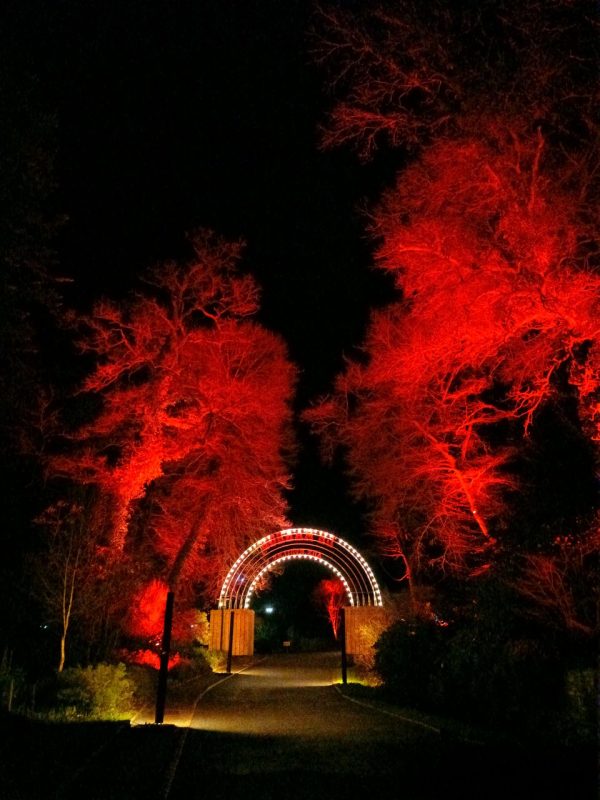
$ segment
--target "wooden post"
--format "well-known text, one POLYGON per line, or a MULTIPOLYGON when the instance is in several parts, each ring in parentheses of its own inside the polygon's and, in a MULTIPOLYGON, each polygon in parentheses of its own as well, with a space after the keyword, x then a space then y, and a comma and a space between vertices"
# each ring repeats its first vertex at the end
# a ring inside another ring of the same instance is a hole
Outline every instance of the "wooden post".
POLYGON ((162 724, 164 720, 164 714, 166 698, 168 669, 173 614, 174 596, 174 592, 170 591, 167 594, 165 612, 163 632, 160 657, 160 664, 157 691, 155 721, 156 724, 162 724))
POLYGON ((226 670, 227 674, 231 674, 232 666, 232 653, 233 649, 234 629, 234 611, 231 609, 230 616, 229 639, 229 643, 227 659, 227 665, 226 670))
POLYGON ((347 661, 346 638, 345 608, 340 608, 340 621, 339 632, 341 643, 341 668, 342 684, 347 685, 347 661))
POLYGON ((224 650, 223 642, 224 634, 224 627, 225 611, 221 609, 220 615, 221 613, 220 622, 220 637, 219 650, 222 651, 224 650))

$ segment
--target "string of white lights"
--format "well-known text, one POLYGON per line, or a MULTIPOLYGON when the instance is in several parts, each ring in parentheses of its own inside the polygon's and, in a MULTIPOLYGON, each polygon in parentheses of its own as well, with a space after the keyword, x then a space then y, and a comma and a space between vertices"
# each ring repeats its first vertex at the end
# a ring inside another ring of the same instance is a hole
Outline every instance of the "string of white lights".
POLYGON ((312 560, 323 564, 341 579, 344 584, 351 605, 382 605, 381 593, 372 569, 357 549, 336 535, 329 532, 311 528, 290 528, 270 534, 251 544, 236 560, 225 577, 220 594, 219 608, 247 608, 257 585, 263 575, 279 562, 293 560, 312 560))
POLYGON ((238 599, 241 594, 245 594, 247 576, 251 577, 263 567, 277 558, 281 554, 292 552, 298 555, 314 556, 318 559, 326 558, 340 569, 351 585, 351 590, 356 597, 359 604, 362 595, 368 599, 373 590, 363 567, 349 551, 340 547, 334 539, 320 539, 311 534, 308 543, 304 537, 295 536, 290 540, 275 536, 259 549, 251 552, 230 580, 227 592, 232 606, 239 607, 244 606, 238 599))
POLYGON ((294 554, 282 556, 271 562, 260 571, 249 585, 248 590, 245 597, 244 608, 249 608, 256 586, 264 574, 272 569, 278 563, 293 560, 305 559, 317 561, 327 566, 343 583, 346 591, 349 605, 355 605, 354 598, 347 581, 342 572, 333 565, 324 559, 309 555, 305 556, 294 554))

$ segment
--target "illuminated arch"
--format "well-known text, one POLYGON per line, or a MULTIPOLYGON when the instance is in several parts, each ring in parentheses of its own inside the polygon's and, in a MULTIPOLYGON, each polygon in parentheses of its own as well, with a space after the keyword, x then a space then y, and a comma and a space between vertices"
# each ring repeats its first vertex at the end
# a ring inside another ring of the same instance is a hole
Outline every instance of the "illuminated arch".
POLYGON ((355 548, 343 539, 329 532, 308 528, 291 528, 268 535, 255 542, 240 555, 227 574, 220 593, 219 609, 249 608, 252 596, 262 576, 278 563, 293 560, 310 560, 320 563, 335 574, 344 583, 349 606, 382 606, 381 593, 373 572, 367 562, 355 548))

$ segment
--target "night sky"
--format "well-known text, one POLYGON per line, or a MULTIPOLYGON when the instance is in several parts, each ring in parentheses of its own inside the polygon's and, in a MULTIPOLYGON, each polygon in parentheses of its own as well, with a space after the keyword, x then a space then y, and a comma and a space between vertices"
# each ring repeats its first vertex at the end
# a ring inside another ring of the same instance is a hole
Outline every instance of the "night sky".
POLYGON ((248 247, 243 266, 255 275, 263 288, 262 322, 283 335, 303 373, 300 403, 327 389, 333 374, 341 367, 343 354, 360 341, 370 306, 385 297, 386 281, 368 269, 369 249, 360 208, 376 188, 376 170, 363 171, 351 155, 318 152, 318 128, 327 105, 323 77, 311 64, 309 36, 310 5, 306 2, 220 2, 205 3, 124 3, 111 13, 98 3, 98 13, 72 14, 61 30, 67 50, 60 67, 60 183, 69 220, 62 236, 60 262, 66 273, 76 277, 75 296, 92 298, 105 291, 116 295, 133 287, 146 267, 160 260, 185 256, 185 233, 199 226, 212 228, 226 237, 246 239, 248 247))
MULTIPOLYGON (((216 0, 172 3, 167 0, 129 0, 125 2, 20 0, 13 3, 9 16, 13 32, 8 38, 19 69, 33 72, 49 112, 57 116, 57 210, 68 217, 57 242, 57 274, 74 280, 61 285, 67 305, 83 308, 102 295, 119 297, 136 288, 145 270, 158 262, 187 257, 186 234, 198 227, 209 227, 228 238, 242 238, 248 243, 242 268, 253 273, 263 289, 261 322, 284 337, 301 374, 296 406, 301 409, 329 389, 333 378, 361 341, 370 309, 392 297, 391 282, 369 268, 371 256, 364 211, 395 172, 388 162, 361 166, 352 153, 320 151, 318 127, 332 101, 327 91, 325 75, 314 65, 310 50, 311 3, 303 0, 216 0)), ((349 506, 342 469, 322 469, 311 436, 299 429, 302 451, 295 473, 296 488, 290 498, 292 522, 333 529, 355 541, 366 528, 360 509, 349 506)))

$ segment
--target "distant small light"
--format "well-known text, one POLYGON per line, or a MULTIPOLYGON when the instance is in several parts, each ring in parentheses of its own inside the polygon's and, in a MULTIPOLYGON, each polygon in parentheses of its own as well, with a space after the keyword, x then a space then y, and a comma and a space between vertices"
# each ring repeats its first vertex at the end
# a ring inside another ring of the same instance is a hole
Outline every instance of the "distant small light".
POLYGON ((272 614, 274 611, 274 607, 272 606, 266 606, 264 610, 266 614, 272 614))

